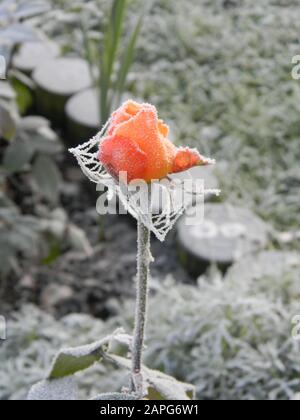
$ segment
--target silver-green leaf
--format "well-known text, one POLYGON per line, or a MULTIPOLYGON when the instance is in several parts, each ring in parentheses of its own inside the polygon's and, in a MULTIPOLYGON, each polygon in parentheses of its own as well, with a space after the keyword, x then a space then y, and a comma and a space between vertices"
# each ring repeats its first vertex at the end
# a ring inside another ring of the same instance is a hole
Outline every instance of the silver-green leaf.
POLYGON ((40 382, 33 386, 29 392, 27 399, 31 401, 42 400, 48 400, 57 401, 61 400, 68 401, 77 400, 77 385, 73 377, 66 378, 53 380, 45 380, 40 382))
POLYGON ((5 169, 9 174, 13 174, 21 171, 25 166, 27 164, 31 161, 33 154, 33 150, 30 143, 25 139, 18 137, 10 143, 5 152, 3 161, 3 165, 5 169))
MULTIPOLYGON (((146 366, 142 366, 142 375, 145 387, 148 393, 147 398, 151 400, 193 400, 195 397, 195 388, 193 385, 189 384, 179 381, 172 377, 161 372, 147 368, 146 366)), ((130 370, 131 366, 131 361, 123 357, 118 356, 114 355, 107 355, 109 361, 115 363, 119 366, 130 370)))
POLYGON ((14 109, 8 105, 1 102, 0 105, 0 139, 1 137, 8 141, 12 139, 15 135, 16 134, 18 118, 15 109, 14 109))
POLYGON ((105 354, 109 349, 111 344, 114 340, 118 340, 118 334, 122 335, 122 331, 118 330, 113 334, 108 336, 98 341, 88 345, 74 348, 63 349, 58 353, 47 379, 56 379, 66 377, 74 374, 80 371, 87 369, 97 362, 100 362, 105 354))
POLYGON ((45 155, 39 155, 35 161, 33 169, 33 174, 36 182, 41 194, 50 201, 54 202, 57 200, 61 181, 61 176, 59 171, 54 161, 49 157, 45 155))

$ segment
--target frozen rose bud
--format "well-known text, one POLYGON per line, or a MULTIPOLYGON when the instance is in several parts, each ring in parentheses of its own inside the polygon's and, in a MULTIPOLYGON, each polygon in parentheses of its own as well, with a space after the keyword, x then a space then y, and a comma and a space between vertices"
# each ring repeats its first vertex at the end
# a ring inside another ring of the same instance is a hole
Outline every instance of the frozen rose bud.
POLYGON ((107 135, 101 143, 98 158, 112 176, 118 178, 120 172, 126 172, 128 182, 137 179, 141 179, 147 182, 164 178, 169 174, 181 172, 200 165, 207 165, 214 162, 201 156, 199 152, 195 149, 183 148, 177 148, 168 138, 169 132, 169 128, 163 121, 158 118, 157 111, 155 107, 149 104, 139 104, 132 101, 128 101, 121 106, 112 116, 107 135))

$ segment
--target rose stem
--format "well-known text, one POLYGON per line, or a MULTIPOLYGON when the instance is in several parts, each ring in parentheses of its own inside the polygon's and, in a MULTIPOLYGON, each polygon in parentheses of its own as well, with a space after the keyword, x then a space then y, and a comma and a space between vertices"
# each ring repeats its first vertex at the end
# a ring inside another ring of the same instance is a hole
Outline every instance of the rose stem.
POLYGON ((151 255, 150 248, 150 231, 139 219, 138 224, 138 243, 137 266, 137 278, 136 301, 135 321, 132 354, 132 388, 142 399, 143 395, 143 382, 141 374, 143 350, 145 337, 145 329, 147 313, 148 287, 148 281, 150 270, 149 266, 150 266, 151 255))

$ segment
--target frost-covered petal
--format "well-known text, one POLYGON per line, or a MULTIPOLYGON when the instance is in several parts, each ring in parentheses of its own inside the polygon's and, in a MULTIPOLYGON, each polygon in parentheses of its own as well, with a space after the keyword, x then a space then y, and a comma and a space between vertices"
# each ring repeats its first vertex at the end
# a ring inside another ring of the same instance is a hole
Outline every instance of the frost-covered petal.
MULTIPOLYGON (((101 144, 98 157, 107 170, 113 177, 118 179, 121 172, 126 172, 127 176, 127 181, 129 182, 136 179, 143 179, 147 168, 147 159, 146 155, 135 142, 128 138, 120 137, 115 135, 106 138, 101 144)), ((121 180, 126 182, 126 179, 121 180)))

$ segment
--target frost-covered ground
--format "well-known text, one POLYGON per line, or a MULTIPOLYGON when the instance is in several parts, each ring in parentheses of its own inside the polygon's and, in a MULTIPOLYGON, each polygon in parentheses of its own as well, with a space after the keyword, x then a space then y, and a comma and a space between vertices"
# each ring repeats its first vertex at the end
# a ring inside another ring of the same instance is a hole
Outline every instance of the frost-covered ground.
MULTIPOLYGON (((299 264, 297 260, 286 255, 263 256, 257 264, 256 270, 250 273, 248 267, 255 262, 248 259, 230 271, 225 281, 215 273, 201 280, 198 286, 178 285, 171 278, 164 282, 152 280, 151 287, 157 292, 151 298, 147 338, 146 361, 153 368, 161 369, 179 379, 192 382, 197 386, 197 398, 203 399, 292 399, 300 390, 300 373, 299 360, 300 342, 292 338, 292 319, 299 308, 299 264), (268 259, 277 261, 266 268, 264 261, 268 259)), ((120 306, 118 316, 105 323, 85 315, 70 315, 58 321, 34 307, 26 306, 8 324, 9 338, 0 348, 0 399, 24 399, 32 384, 42 379, 48 371, 52 358, 60 348, 90 343, 121 326, 129 333, 132 329, 133 301, 129 301, 124 307, 120 306)), ((102 392, 116 391, 126 384, 126 374, 100 364, 78 378, 81 398, 85 399, 102 392)))

